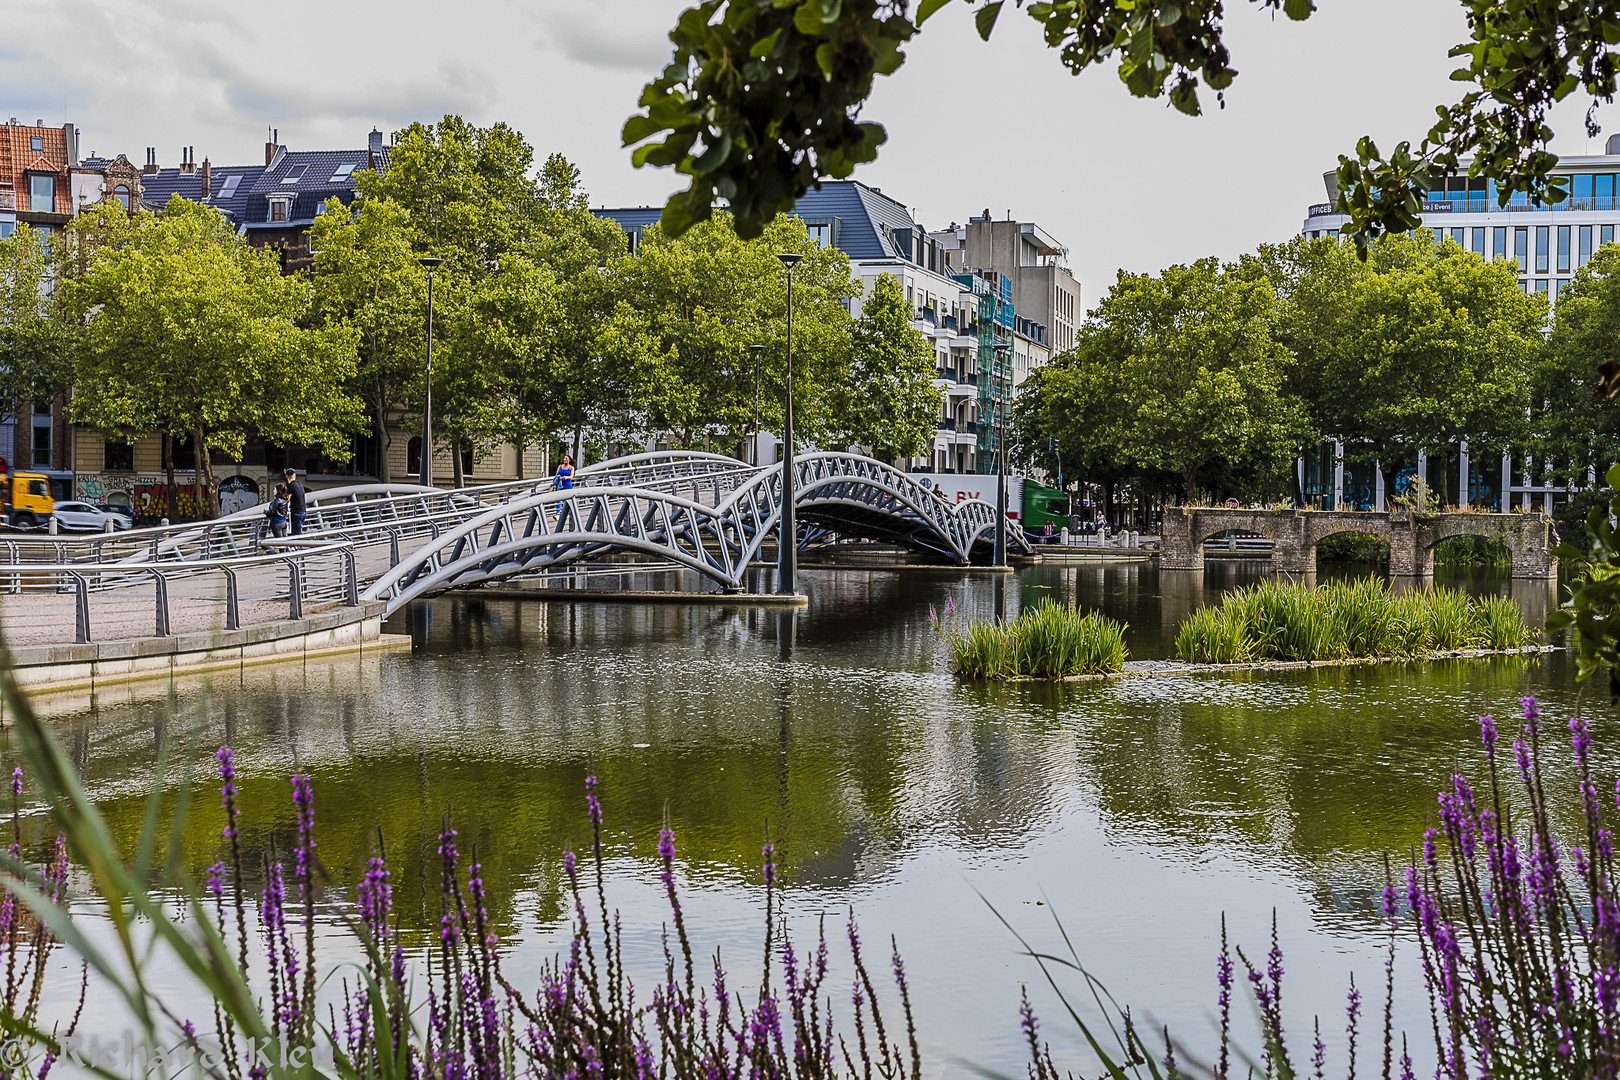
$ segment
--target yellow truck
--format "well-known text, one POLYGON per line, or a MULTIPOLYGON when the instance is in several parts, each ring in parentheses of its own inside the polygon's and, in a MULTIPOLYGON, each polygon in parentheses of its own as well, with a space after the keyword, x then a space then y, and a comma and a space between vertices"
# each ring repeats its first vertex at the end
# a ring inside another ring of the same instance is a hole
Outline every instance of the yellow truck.
POLYGON ((44 472, 18 471, 4 475, 0 491, 0 505, 4 511, 5 521, 15 528, 36 528, 48 526, 55 511, 51 480, 44 472))

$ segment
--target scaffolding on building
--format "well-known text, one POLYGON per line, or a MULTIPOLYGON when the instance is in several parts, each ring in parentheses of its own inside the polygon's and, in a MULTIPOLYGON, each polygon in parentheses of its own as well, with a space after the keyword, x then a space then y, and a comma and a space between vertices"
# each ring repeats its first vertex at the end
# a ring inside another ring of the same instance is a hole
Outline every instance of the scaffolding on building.
POLYGON ((998 422, 1010 419, 1012 383, 1011 356, 1016 319, 1011 278, 993 270, 976 270, 952 276, 954 280, 975 295, 978 305, 977 323, 978 337, 976 364, 978 399, 978 432, 976 471, 982 473, 996 472, 1001 440, 998 422))

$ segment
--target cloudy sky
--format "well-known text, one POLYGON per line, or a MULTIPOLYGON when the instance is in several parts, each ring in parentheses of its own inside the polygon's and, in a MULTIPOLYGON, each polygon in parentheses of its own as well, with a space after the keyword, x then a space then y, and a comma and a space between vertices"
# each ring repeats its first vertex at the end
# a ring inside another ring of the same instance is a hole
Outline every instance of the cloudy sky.
MULTIPOLYGON (((1037 222, 1067 245, 1090 306, 1122 269, 1145 271, 1210 254, 1226 257, 1297 232, 1306 207, 1325 198, 1321 175, 1365 133, 1385 144, 1421 137, 1436 104, 1454 97, 1445 50, 1465 36, 1457 0, 1317 0, 1323 11, 1302 25, 1264 14, 1243 0, 1229 2, 1229 43, 1240 75, 1222 110, 1194 120, 1126 94, 1111 68, 1070 77, 1044 47, 1030 18, 1009 7, 988 46, 972 33, 970 8, 960 0, 931 19, 898 74, 883 81, 865 116, 885 124, 891 135, 879 161, 857 175, 909 205, 927 228, 939 228, 983 211, 1037 222)), ((279 0, 274 4, 239 5, 200 0, 7 0, 0 52, 0 117, 81 125, 84 153, 126 154, 139 165, 149 144, 170 167, 186 144, 220 164, 260 161, 268 127, 293 149, 363 146, 366 132, 456 112, 482 124, 504 119, 524 131, 540 156, 559 150, 580 165, 596 205, 659 205, 678 182, 669 172, 632 169, 617 136, 645 81, 668 57, 665 34, 684 4, 679 0, 279 0)), ((1592 153, 1573 104, 1558 121, 1560 153, 1592 153)))

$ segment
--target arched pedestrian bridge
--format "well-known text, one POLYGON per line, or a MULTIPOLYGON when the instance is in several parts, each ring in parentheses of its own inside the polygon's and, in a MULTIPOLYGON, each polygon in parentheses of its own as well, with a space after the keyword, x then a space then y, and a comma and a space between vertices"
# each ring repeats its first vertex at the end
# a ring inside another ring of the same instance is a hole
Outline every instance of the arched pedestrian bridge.
POLYGON ((1433 548, 1440 541, 1458 535, 1475 535, 1502 541, 1511 552, 1513 578, 1547 579, 1557 576, 1557 561, 1550 553, 1557 543, 1551 521, 1540 514, 1501 514, 1466 512, 1436 513, 1290 510, 1272 511, 1181 506, 1166 508, 1161 535, 1160 569, 1202 570, 1205 540, 1232 531, 1253 533, 1275 541, 1270 564, 1276 571, 1308 573, 1316 569, 1316 545, 1327 537, 1345 532, 1375 536, 1389 545, 1391 575, 1429 576, 1433 573, 1433 548))
MULTIPOLYGON (((12 644, 92 641, 240 630, 258 621, 304 618, 327 608, 380 602, 390 614, 416 598, 627 553, 650 557, 649 570, 661 566, 694 570, 728 591, 741 591, 750 565, 775 538, 781 515, 781 466, 756 467, 712 453, 666 452, 617 459, 579 470, 572 490, 554 490, 551 477, 452 490, 393 484, 369 484, 310 492, 305 534, 297 538, 267 538, 261 507, 207 522, 84 537, 23 537, 0 540, 0 613, 12 644)), ((890 541, 950 564, 989 559, 996 511, 984 502, 947 503, 895 468, 859 455, 816 452, 796 457, 793 467, 799 538, 822 533, 890 541)), ((1022 532, 1009 526, 1009 544, 1028 552, 1022 532)))

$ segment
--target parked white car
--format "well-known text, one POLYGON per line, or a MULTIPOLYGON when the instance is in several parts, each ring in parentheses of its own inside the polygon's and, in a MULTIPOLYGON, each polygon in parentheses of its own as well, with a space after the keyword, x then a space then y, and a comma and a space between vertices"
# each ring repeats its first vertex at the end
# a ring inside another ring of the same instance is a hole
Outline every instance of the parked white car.
POLYGON ((129 518, 119 512, 105 510, 85 502, 70 501, 56 503, 54 516, 59 531, 109 532, 131 528, 129 518))

